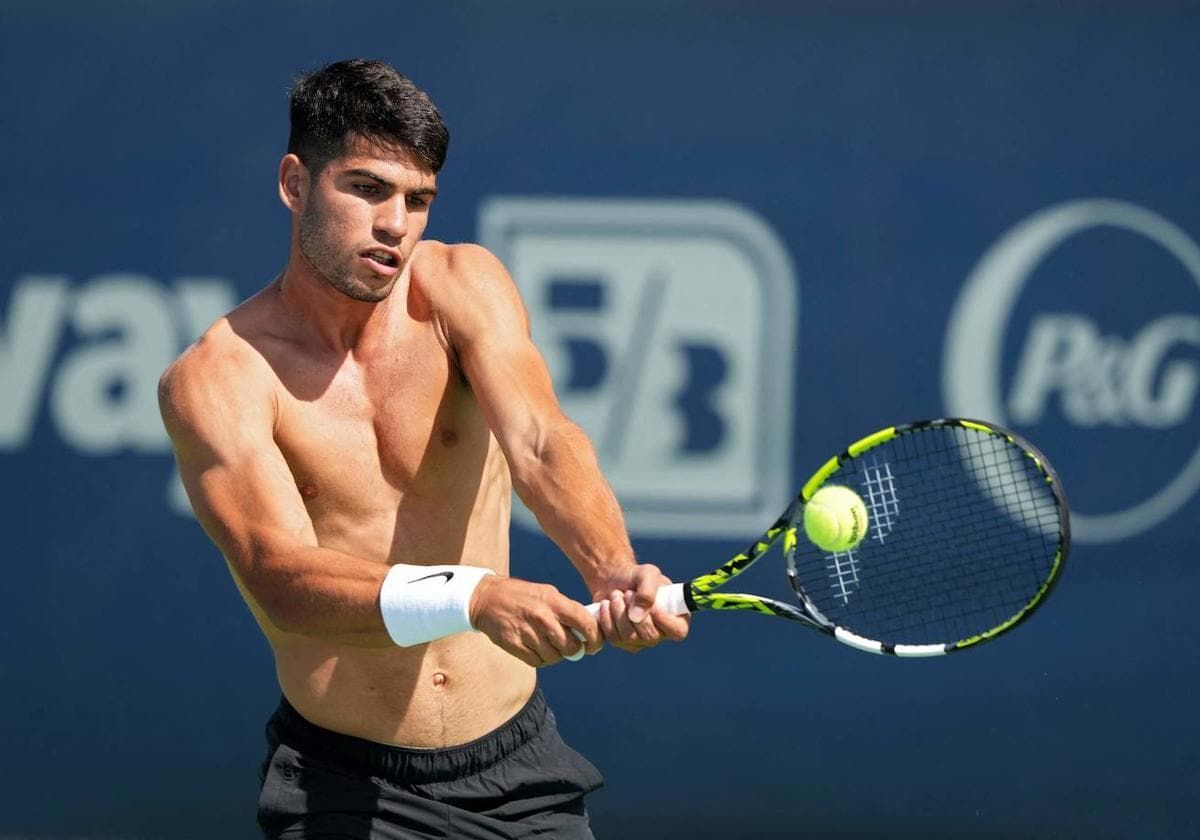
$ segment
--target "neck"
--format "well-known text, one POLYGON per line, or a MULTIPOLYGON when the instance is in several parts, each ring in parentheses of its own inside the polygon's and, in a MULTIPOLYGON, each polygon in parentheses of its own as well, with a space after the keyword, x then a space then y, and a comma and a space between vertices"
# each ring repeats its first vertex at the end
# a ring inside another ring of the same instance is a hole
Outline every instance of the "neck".
MULTIPOLYGON (((297 248, 293 248, 288 263, 276 281, 277 290, 285 310, 294 315, 304 326, 305 332, 313 339, 331 350, 343 353, 352 353, 361 347, 382 325, 389 309, 391 296, 377 302, 358 301, 337 290, 318 274, 297 248)), ((396 285, 401 285, 407 279, 403 275, 396 285)))

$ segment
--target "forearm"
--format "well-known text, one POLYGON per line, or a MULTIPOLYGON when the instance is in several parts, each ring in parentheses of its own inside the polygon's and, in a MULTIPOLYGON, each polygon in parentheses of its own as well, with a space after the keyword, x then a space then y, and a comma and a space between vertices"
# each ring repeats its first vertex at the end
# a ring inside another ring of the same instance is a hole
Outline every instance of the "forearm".
POLYGON ((521 457, 511 459, 515 490, 536 517, 543 531, 564 551, 591 589, 596 587, 620 569, 634 564, 634 557, 618 500, 600 470, 592 443, 577 425, 565 421, 550 429, 521 457))
POLYGON ((253 584, 266 616, 277 629, 337 643, 365 647, 415 646, 474 628, 472 608, 474 592, 483 579, 494 574, 490 569, 464 565, 384 564, 317 547, 302 546, 266 555, 253 565, 253 584))
POLYGON ((260 551, 251 560, 229 560, 240 584, 259 606, 266 619, 278 630, 356 646, 373 647, 394 646, 384 624, 379 605, 379 591, 390 566, 322 547, 294 546, 260 551))

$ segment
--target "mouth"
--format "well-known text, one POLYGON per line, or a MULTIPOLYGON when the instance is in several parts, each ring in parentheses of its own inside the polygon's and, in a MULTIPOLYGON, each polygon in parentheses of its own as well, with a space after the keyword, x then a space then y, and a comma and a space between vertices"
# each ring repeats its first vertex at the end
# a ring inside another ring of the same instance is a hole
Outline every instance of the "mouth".
POLYGON ((370 263, 376 268, 381 270, 390 271, 396 269, 399 265, 399 256, 396 252, 386 249, 371 249, 361 253, 360 257, 370 263))

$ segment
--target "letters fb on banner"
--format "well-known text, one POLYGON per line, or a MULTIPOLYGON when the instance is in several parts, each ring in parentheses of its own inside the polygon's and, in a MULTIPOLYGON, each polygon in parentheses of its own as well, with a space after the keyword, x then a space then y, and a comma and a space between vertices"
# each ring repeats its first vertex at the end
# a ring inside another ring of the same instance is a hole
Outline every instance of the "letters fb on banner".
MULTIPOLYGON (((535 340, 545 355, 566 413, 588 432, 626 513, 629 531, 640 536, 729 535, 755 530, 791 492, 794 370, 797 344, 798 286, 790 258, 776 233, 761 217, 739 204, 706 200, 632 200, 492 197, 481 205, 478 238, 510 268, 530 312, 535 340)), ((532 527, 532 515, 517 505, 515 519, 532 527)))

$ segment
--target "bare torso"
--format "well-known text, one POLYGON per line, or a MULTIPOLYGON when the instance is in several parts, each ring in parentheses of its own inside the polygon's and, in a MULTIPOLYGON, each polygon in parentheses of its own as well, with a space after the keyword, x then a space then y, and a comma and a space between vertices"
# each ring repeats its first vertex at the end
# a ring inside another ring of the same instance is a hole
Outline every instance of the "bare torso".
MULTIPOLYGON (((290 469, 321 546, 384 564, 467 564, 508 574, 511 481, 507 463, 420 292, 420 283, 436 282, 444 261, 429 256, 448 246, 425 242, 413 256, 411 273, 380 307, 382 319, 360 352, 339 355, 311 340, 282 307, 276 282, 232 312, 220 340, 244 342, 264 363, 276 408, 275 440, 290 469)), ((478 633, 458 634, 412 648, 365 648, 279 630, 240 582, 239 587, 274 650, 279 681, 287 698, 305 718, 326 728, 381 742, 428 748, 459 744, 486 734, 516 713, 534 690, 535 671, 478 633)))

